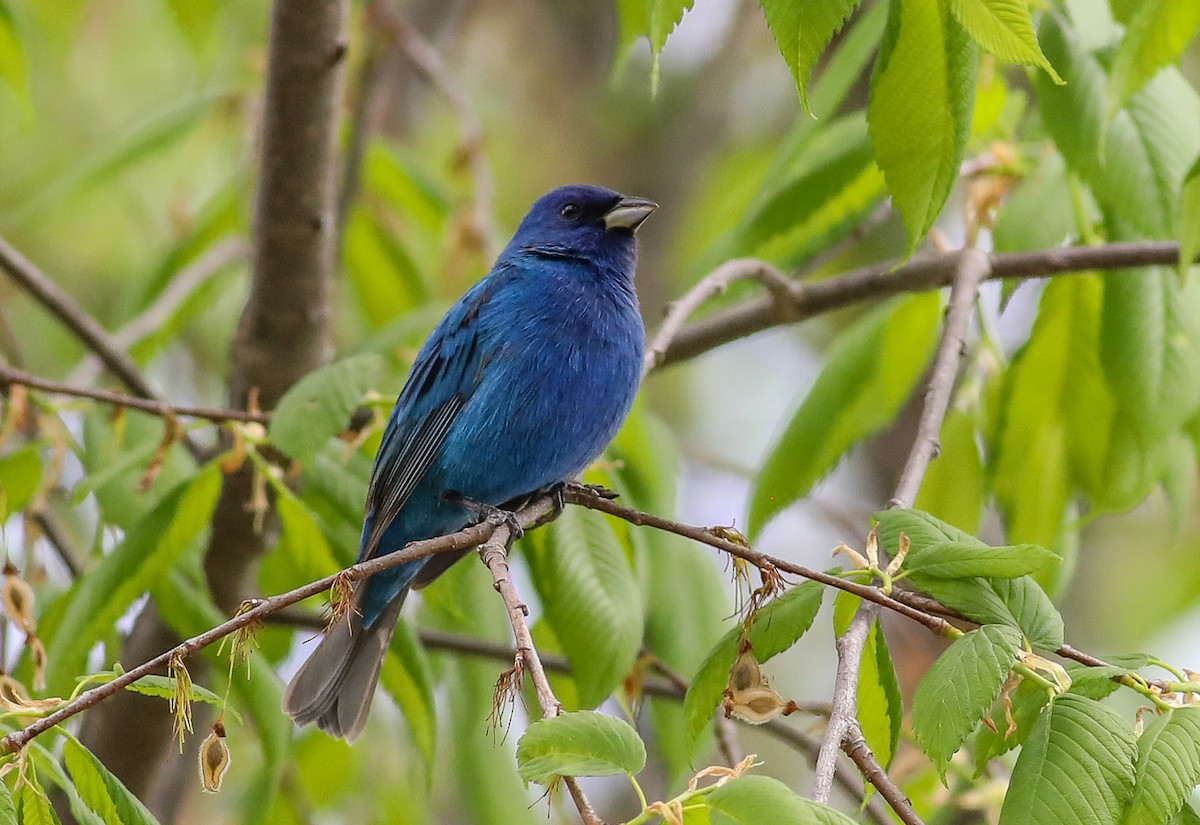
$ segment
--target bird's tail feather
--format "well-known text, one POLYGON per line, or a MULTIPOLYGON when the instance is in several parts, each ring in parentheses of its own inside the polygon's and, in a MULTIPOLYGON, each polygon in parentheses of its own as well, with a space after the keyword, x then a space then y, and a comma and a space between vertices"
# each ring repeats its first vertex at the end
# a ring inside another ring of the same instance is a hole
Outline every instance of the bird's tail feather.
POLYGON ((314 722, 331 735, 353 742, 365 726, 385 655, 394 632, 403 599, 402 595, 392 601, 370 627, 364 628, 361 616, 355 612, 329 629, 320 643, 287 687, 284 697, 284 709, 298 725, 314 722))

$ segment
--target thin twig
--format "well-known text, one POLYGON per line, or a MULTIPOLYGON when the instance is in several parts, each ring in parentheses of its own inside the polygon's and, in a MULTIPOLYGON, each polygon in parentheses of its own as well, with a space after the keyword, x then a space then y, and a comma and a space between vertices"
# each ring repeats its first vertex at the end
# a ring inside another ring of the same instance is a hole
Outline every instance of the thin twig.
MULTIPOLYGON (((802 321, 820 314, 866 301, 909 292, 928 291, 952 285, 961 252, 923 255, 903 265, 896 261, 875 264, 818 282, 806 283, 793 282, 785 300, 775 296, 719 311, 681 330, 667 351, 662 363, 666 365, 689 359, 723 344, 781 324, 802 321)), ((1027 279, 1100 270, 1112 270, 1178 264, 1179 248, 1176 242, 1146 241, 997 254, 990 256, 991 268, 988 279, 1027 279)))
MULTIPOLYGON (((256 623, 268 615, 328 589, 337 581, 357 581, 405 562, 442 552, 471 549, 487 541, 497 529, 494 525, 485 521, 448 535, 409 544, 400 551, 371 559, 287 592, 261 600, 224 623, 191 638, 123 674, 114 680, 87 691, 57 710, 23 728, 0 739, 0 755, 16 753, 38 735, 88 709, 140 679, 167 665, 173 659, 184 659, 242 628, 256 623)), ((554 501, 550 496, 543 496, 515 514, 518 524, 525 528, 554 514, 554 501)))
MULTIPOLYGON (((230 237, 213 244, 197 259, 176 273, 156 299, 143 312, 111 335, 111 342, 123 351, 127 351, 140 341, 161 329, 195 292, 227 267, 246 260, 249 253, 249 244, 242 238, 230 237)), ((93 352, 68 378, 69 384, 91 384, 100 372, 100 359, 93 352)))
POLYGON ((731 284, 741 280, 758 280, 774 297, 784 302, 793 284, 783 272, 770 263, 755 259, 731 259, 721 264, 703 278, 680 298, 668 305, 664 319, 657 332, 646 348, 643 376, 662 363, 669 346, 684 324, 702 305, 712 298, 725 292, 731 284))
POLYGON ((126 407, 162 417, 188 417, 204 419, 218 423, 228 421, 267 423, 270 419, 269 413, 241 411, 230 409, 170 404, 110 391, 74 386, 46 379, 0 364, 0 387, 14 383, 34 389, 61 395, 84 398, 121 407, 126 407))
POLYGON ((942 636, 952 635, 956 630, 945 619, 914 608, 884 593, 882 589, 846 579, 757 551, 746 545, 726 538, 709 528, 685 524, 631 508, 606 498, 581 485, 568 485, 564 494, 567 502, 608 513, 635 525, 652 527, 686 537, 747 561, 761 569, 770 569, 803 577, 837 589, 846 591, 898 613, 921 624, 935 634, 942 636))
POLYGON ((877 206, 875 210, 839 241, 827 247, 803 263, 794 276, 797 279, 806 279, 816 274, 819 270, 859 244, 867 235, 895 214, 890 202, 884 201, 877 206))
POLYGON ((77 301, 5 240, 0 237, 0 268, 7 272, 22 288, 70 329, 131 391, 144 398, 155 400, 158 396, 138 367, 120 347, 115 345, 109 333, 79 305, 77 301))
MULTIPOLYGON (((965 351, 967 331, 980 284, 989 275, 991 264, 987 256, 977 250, 967 249, 959 253, 945 322, 926 391, 917 434, 889 507, 911 507, 930 462, 940 448, 938 439, 965 351)), ((838 750, 848 747, 851 735, 857 727, 857 698, 862 655, 867 636, 879 613, 879 603, 863 601, 846 631, 837 639, 838 663, 830 720, 823 739, 814 780, 813 799, 827 804, 831 796, 833 772, 838 750)), ((866 775, 888 800, 905 798, 880 766, 866 775)), ((864 742, 864 748, 856 748, 853 758, 874 760, 864 742)), ((909 805, 901 813, 906 822, 921 822, 909 805)))
MULTIPOLYGON (((502 524, 478 550, 481 559, 492 575, 495 588, 505 603, 518 652, 524 663, 524 669, 531 677, 542 713, 542 718, 553 718, 561 713, 562 707, 552 689, 535 646, 527 621, 528 609, 517 592, 511 578, 507 561, 508 549, 514 537, 511 528, 502 524)), ((564 776, 564 780, 585 825, 605 825, 591 806, 576 779, 564 776)))
POLYGON ((870 749, 866 742, 859 725, 856 720, 847 733, 843 749, 866 779, 874 786, 905 825, 923 825, 910 800, 890 778, 870 749))
POLYGON ((990 272, 991 267, 987 255, 975 249, 965 249, 960 254, 955 281, 951 291, 943 333, 929 380, 915 441, 906 461, 893 498, 888 503, 889 507, 911 507, 915 499, 929 464, 940 451, 940 432, 948 410, 959 370, 965 352, 967 330, 980 285, 990 272))
POLYGON ((458 118, 461 136, 461 150, 469 171, 473 187, 472 221, 483 251, 489 260, 499 253, 498 237, 493 218, 494 185, 485 150, 483 128, 461 87, 438 51, 407 19, 395 12, 388 0, 375 0, 367 6, 368 16, 378 25, 416 69, 445 100, 458 118))
POLYGON ((69 574, 72 580, 78 578, 82 571, 82 566, 76 555, 69 537, 53 512, 44 508, 32 510, 30 517, 46 539, 69 574))

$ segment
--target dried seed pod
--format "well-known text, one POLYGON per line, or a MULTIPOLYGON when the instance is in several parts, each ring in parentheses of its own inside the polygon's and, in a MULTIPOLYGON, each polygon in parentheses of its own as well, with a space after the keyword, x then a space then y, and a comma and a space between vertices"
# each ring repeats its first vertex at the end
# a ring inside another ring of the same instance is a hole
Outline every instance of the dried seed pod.
POLYGON ((34 594, 30 585, 21 578, 17 569, 10 563, 6 563, 3 569, 3 584, 0 593, 5 613, 11 621, 27 634, 32 634, 36 629, 36 620, 34 616, 34 594))
POLYGON ((200 745, 199 752, 199 766, 202 783, 202 790, 207 793, 217 793, 220 789, 223 778, 231 763, 231 756, 226 740, 226 731, 223 723, 219 720, 213 725, 213 730, 200 745))

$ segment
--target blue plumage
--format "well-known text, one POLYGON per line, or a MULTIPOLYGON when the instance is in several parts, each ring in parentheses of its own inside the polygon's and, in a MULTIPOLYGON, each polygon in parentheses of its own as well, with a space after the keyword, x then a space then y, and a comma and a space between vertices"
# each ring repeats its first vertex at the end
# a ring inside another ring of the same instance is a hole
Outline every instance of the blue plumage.
MULTIPOLYGON (((555 190, 536 201, 491 271, 451 308, 422 348, 388 422, 372 476, 359 554, 361 560, 396 551, 409 542, 460 530, 473 516, 456 498, 499 507, 576 475, 604 450, 630 409, 640 381, 644 334, 633 284, 636 255, 634 231, 656 206, 600 187, 575 185, 555 190)), ((362 616, 332 630, 289 686, 284 707, 300 724, 314 721, 333 734, 353 739, 364 725, 379 670, 407 589, 428 583, 458 557, 443 554, 392 568, 361 584, 355 598, 362 616)))

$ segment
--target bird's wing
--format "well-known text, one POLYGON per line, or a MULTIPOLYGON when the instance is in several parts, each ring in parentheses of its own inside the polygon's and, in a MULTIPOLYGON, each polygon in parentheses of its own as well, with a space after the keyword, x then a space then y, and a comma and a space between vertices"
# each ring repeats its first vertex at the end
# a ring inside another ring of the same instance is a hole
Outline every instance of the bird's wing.
POLYGON ((389 419, 373 471, 367 497, 368 531, 364 535, 359 557, 360 561, 370 558, 378 551, 382 536, 437 458, 456 419, 480 381, 482 357, 478 316, 493 293, 497 278, 494 274, 475 285, 446 315, 431 335, 419 354, 389 419))

